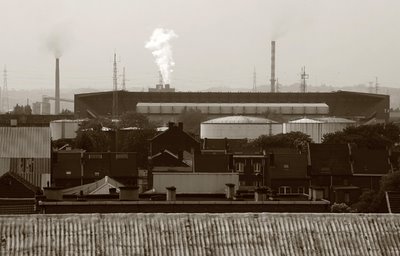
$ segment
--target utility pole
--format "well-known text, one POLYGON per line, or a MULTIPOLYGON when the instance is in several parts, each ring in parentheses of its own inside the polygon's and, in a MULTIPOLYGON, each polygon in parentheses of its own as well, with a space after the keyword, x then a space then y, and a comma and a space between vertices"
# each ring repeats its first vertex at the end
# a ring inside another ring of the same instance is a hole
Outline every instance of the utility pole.
POLYGON ((310 78, 309 77, 309 76, 310 75, 306 74, 305 69, 305 67, 302 67, 301 80, 300 92, 301 92, 305 93, 306 91, 306 79, 310 78))
POLYGON ((118 117, 118 92, 117 73, 117 68, 116 53, 114 53, 113 70, 113 92, 112 111, 112 118, 115 119, 118 117))
POLYGON ((257 90, 257 82, 256 73, 256 69, 254 65, 253 78, 253 92, 256 92, 257 90))

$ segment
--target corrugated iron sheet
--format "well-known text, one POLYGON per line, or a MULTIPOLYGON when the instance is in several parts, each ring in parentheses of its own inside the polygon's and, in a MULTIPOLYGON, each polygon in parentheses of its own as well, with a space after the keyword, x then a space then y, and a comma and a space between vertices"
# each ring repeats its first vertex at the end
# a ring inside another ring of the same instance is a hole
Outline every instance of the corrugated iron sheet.
POLYGON ((140 214, 44 215, 0 216, 0 255, 6 255, 198 255, 319 255, 400 255, 400 215, 312 214, 255 214, 140 214))
POLYGON ((49 127, 0 127, 0 158, 50 158, 50 148, 51 142, 50 131, 49 127))

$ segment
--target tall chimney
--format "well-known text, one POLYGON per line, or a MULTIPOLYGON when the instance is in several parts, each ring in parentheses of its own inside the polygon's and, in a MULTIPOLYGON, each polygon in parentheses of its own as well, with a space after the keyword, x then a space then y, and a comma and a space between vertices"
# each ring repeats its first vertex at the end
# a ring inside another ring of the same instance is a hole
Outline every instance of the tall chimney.
POLYGON ((271 80, 270 78, 271 86, 271 92, 274 93, 275 91, 275 81, 276 83, 275 76, 275 41, 271 41, 271 80))
POLYGON ((56 58, 56 63, 55 80, 55 113, 57 116, 60 112, 60 81, 59 64, 59 58, 56 58))

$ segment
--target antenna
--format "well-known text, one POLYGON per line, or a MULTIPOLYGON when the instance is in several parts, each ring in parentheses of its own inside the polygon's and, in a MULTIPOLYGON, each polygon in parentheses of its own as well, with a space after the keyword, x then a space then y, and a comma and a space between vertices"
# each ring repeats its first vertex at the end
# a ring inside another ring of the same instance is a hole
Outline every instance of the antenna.
POLYGON ((118 93, 117 74, 117 66, 116 53, 114 52, 113 71, 113 91, 112 110, 112 116, 113 118, 117 118, 118 114, 118 93))
POLYGON ((257 90, 257 82, 256 73, 256 69, 254 65, 253 78, 253 92, 256 92, 257 90))
POLYGON ((302 67, 301 79, 300 92, 301 92, 305 93, 306 91, 306 87, 307 87, 306 83, 306 79, 310 78, 309 77, 309 76, 310 75, 306 74, 305 69, 305 67, 302 67))
POLYGON ((375 82, 375 93, 378 94, 379 87, 378 78, 379 77, 376 77, 375 82))
POLYGON ((6 66, 4 66, 3 77, 3 92, 2 94, 3 98, 2 102, 2 106, 0 106, 5 112, 8 112, 9 110, 9 106, 8 91, 7 80, 8 76, 7 75, 7 71, 6 66))

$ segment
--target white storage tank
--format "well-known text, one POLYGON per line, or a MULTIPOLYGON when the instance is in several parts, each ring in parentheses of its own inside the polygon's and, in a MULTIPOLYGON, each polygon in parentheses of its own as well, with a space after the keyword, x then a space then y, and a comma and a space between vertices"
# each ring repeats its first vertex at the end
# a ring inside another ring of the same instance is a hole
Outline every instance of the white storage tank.
POLYGON ((72 139, 76 138, 76 133, 79 127, 80 120, 56 120, 50 122, 50 128, 51 136, 52 140, 65 139, 72 139))
POLYGON ((350 119, 334 117, 325 117, 321 118, 316 118, 316 120, 323 122, 322 127, 322 136, 329 133, 333 133, 339 131, 343 131, 345 128, 356 125, 356 121, 350 120, 350 119))
POLYGON ((262 135, 274 135, 282 132, 282 126, 283 125, 269 119, 256 117, 244 116, 238 115, 240 116, 231 116, 213 119, 201 123, 200 136, 203 140, 204 138, 213 139, 222 139, 226 138, 231 139, 255 139, 262 135))
POLYGON ((322 135, 322 126, 323 122, 317 120, 306 118, 303 118, 299 119, 290 121, 284 125, 284 133, 297 132, 301 132, 309 135, 313 141, 313 142, 317 143, 321 143, 322 135))

